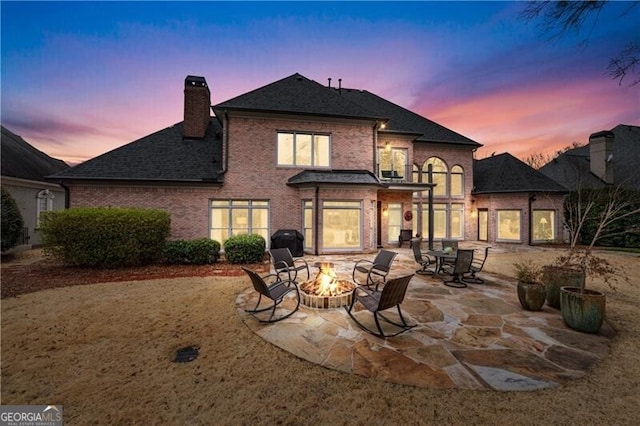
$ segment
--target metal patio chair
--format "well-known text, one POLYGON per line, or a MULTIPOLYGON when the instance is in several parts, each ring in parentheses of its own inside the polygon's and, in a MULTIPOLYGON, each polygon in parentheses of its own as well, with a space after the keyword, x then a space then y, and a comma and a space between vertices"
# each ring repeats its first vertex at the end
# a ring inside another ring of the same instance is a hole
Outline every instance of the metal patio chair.
POLYGON ((359 285, 364 285, 368 287, 376 285, 376 289, 380 282, 384 283, 392 265, 393 260, 397 256, 396 252, 385 250, 380 250, 373 261, 362 259, 355 263, 352 273, 352 277, 354 282, 359 285), (357 272, 367 275, 363 284, 359 282, 356 277, 357 272), (377 278, 377 283, 373 280, 377 278))
POLYGON ((289 317, 298 310, 300 303, 300 295, 298 287, 295 281, 291 280, 282 280, 275 274, 270 274, 263 276, 247 268, 241 267, 247 273, 251 280, 254 288, 259 294, 258 301, 253 309, 248 309, 244 311, 253 315, 259 322, 276 322, 289 317), (287 295, 292 292, 295 293, 296 305, 288 313, 273 320, 276 309, 284 300, 287 295), (268 319, 262 319, 255 315, 258 313, 263 312, 271 310, 271 313, 268 319), (260 308, 260 304, 262 300, 263 296, 273 302, 267 307, 260 308), (268 283, 264 280, 269 277, 275 277, 274 282, 268 283))
POLYGON ((279 279, 282 279, 281 274, 287 274, 287 280, 297 281, 299 271, 306 271, 306 280, 309 280, 310 275, 308 263, 302 258, 294 259, 289 248, 276 248, 269 251, 273 264, 274 269, 279 279))
POLYGON ((480 284, 484 284, 484 280, 476 276, 476 273, 481 272, 487 259, 490 247, 486 247, 484 251, 484 257, 480 259, 474 256, 472 263, 470 267, 470 274, 468 277, 464 277, 464 281, 469 283, 480 284))
POLYGON ((452 279, 443 279, 443 283, 449 287, 462 288, 467 287, 467 283, 464 280, 464 274, 470 273, 470 268, 473 261, 473 250, 459 249, 453 265, 446 264, 441 267, 442 271, 452 276, 452 279))
POLYGON ((413 250, 414 260, 420 265, 421 269, 417 270, 416 273, 423 275, 429 274, 431 275, 435 274, 436 260, 431 258, 428 254, 422 252, 420 247, 421 243, 421 238, 416 238, 411 241, 411 245, 413 250), (434 265, 433 268, 435 269, 429 269, 429 265, 434 265))
POLYGON ((384 338, 392 337, 407 331, 417 326, 417 324, 408 324, 403 315, 400 306, 403 301, 410 281, 414 275, 412 275, 391 279, 387 282, 381 290, 371 290, 362 286, 358 286, 353 290, 351 303, 348 308, 346 307, 347 312, 357 325, 366 331, 376 336, 384 338), (361 303, 366 309, 372 313, 377 330, 374 330, 364 325, 353 313, 353 309, 356 302, 361 303), (396 306, 400 321, 398 322, 383 316, 381 312, 396 306), (379 317, 400 329, 394 333, 385 333, 380 323, 379 317))

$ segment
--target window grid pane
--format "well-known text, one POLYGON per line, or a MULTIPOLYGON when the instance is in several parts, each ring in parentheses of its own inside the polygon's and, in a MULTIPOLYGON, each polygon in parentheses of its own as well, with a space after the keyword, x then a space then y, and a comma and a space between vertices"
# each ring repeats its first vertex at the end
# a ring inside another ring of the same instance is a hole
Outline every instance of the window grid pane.
POLYGON ((361 226, 362 210, 360 202, 326 201, 323 204, 322 216, 323 222, 323 231, 322 235, 325 248, 348 249, 361 248, 361 226))
POLYGON ((211 211, 210 238, 222 243, 232 235, 249 234, 255 234, 260 235, 267 240, 269 235, 269 205, 268 201, 237 200, 211 200, 211 211))
POLYGON ((277 137, 277 164, 280 166, 292 166, 307 167, 311 166, 318 167, 330 167, 330 139, 329 135, 317 135, 313 133, 278 132, 277 137))
POLYGON ((497 239, 511 241, 521 241, 521 236, 520 230, 521 228, 521 221, 520 217, 521 213, 519 210, 501 210, 497 212, 498 226, 497 233, 497 239))

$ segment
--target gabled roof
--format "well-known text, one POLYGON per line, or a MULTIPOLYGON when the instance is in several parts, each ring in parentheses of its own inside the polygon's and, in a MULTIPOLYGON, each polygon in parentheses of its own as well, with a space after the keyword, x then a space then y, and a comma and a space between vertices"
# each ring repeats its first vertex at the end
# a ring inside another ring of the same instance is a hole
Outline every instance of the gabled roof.
POLYGON ((297 73, 290 76, 221 103, 213 107, 218 117, 223 110, 235 110, 286 113, 309 115, 377 120, 382 118, 370 110, 348 100, 324 86, 297 73))
POLYGON ((468 146, 476 148, 482 145, 447 128, 365 90, 326 87, 297 73, 290 76, 214 106, 213 108, 217 116, 221 116, 224 110, 272 112, 358 119, 380 120, 386 122, 385 132, 410 134, 415 136, 415 141, 445 143, 468 146))
POLYGON ((37 181, 46 181, 45 176, 61 171, 69 167, 64 161, 53 158, 43 152, 38 150, 27 142, 21 137, 13 133, 3 126, 1 128, 1 175, 11 177, 37 181))
POLYGON ((299 173, 288 179, 287 184, 293 186, 299 186, 321 184, 339 184, 372 185, 383 186, 374 174, 366 170, 307 170, 299 173))
MULTIPOLYGON (((638 165, 640 161, 640 127, 631 125, 620 124, 611 130, 600 131, 592 134, 589 139, 601 136, 613 136, 613 155, 612 160, 614 185, 640 189, 640 169, 638 165)), ((601 188, 606 186, 605 182, 591 172, 590 155, 590 145, 580 147, 568 150, 555 158, 540 168, 540 172, 569 188, 575 189, 579 186, 586 188, 601 188)))
POLYGON ((117 180, 187 182, 221 182, 222 154, 221 129, 218 120, 212 119, 203 140, 183 139, 182 122, 101 155, 51 177, 61 179, 117 180))
POLYGON ((473 173, 475 189, 471 192, 475 194, 504 193, 543 192, 555 192, 560 193, 569 192, 566 188, 526 164, 515 157, 508 153, 505 153, 474 161, 474 169, 473 173))
POLYGON ((482 145, 441 125, 365 90, 346 89, 332 89, 336 92, 358 104, 373 110, 377 114, 388 118, 384 132, 414 134, 418 137, 414 141, 423 142, 435 142, 459 145, 464 145, 476 148, 481 147, 482 145))

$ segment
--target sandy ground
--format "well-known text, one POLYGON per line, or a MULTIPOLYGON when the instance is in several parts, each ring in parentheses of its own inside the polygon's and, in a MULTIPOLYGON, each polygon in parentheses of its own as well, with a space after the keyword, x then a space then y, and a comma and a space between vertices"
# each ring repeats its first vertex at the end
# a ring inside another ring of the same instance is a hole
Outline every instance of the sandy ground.
MULTIPOLYGON (((302 360, 267 343, 244 326, 235 312, 235 296, 250 285, 247 278, 203 277, 99 284, 53 289, 2 300, 1 404, 63 404, 65 424, 435 424, 581 424, 636 425, 640 420, 637 408, 640 397, 640 285, 640 259, 637 255, 607 254, 624 271, 615 291, 596 281, 590 287, 606 291, 608 320, 618 332, 610 354, 582 379, 560 388, 531 392, 509 392, 425 389, 392 384, 329 370, 302 360), (200 356, 191 363, 172 363, 176 349, 191 345, 200 347, 200 356)), ((509 275, 512 262, 529 257, 542 264, 555 254, 550 249, 500 253, 491 256, 485 270, 509 275)))

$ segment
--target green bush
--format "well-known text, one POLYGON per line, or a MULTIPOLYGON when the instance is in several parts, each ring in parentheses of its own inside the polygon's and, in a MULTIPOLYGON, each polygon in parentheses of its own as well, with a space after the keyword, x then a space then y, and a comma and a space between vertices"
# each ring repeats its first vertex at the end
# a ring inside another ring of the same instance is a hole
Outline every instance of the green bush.
POLYGON ((165 261, 172 264, 203 264, 214 263, 219 259, 220 253, 220 242, 204 238, 192 240, 180 240, 170 241, 166 243, 164 251, 165 261))
POLYGON ((16 246, 22 234, 24 223, 19 209, 14 199, 8 191, 2 188, 1 193, 1 251, 6 251, 16 246))
POLYGON ((112 268, 147 264, 160 258, 170 231, 170 214, 164 211, 133 208, 73 208, 64 211, 44 212, 41 223, 41 229, 45 251, 53 255, 68 264, 82 266, 112 268))
POLYGON ((238 264, 257 263, 263 260, 265 253, 266 244, 265 240, 262 236, 255 234, 248 235, 245 234, 233 236, 226 240, 224 244, 225 256, 228 262, 234 264, 238 264))

